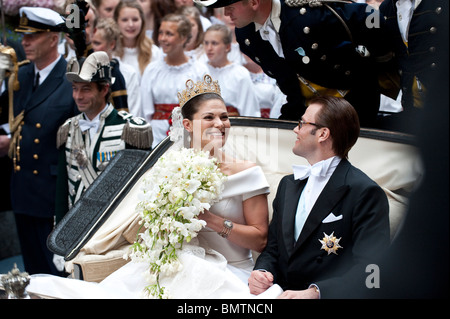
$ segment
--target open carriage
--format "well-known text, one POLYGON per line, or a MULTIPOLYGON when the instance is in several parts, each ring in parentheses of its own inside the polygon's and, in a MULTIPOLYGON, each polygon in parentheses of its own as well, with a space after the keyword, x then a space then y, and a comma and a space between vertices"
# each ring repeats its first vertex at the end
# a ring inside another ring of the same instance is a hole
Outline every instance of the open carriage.
MULTIPOLYGON (((59 224, 49 238, 48 247, 57 254, 64 256, 74 277, 88 281, 100 281, 127 262, 123 256, 135 240, 138 229, 138 216, 135 211, 143 175, 150 170, 159 157, 171 147, 172 143, 168 137, 151 152, 128 150, 123 151, 116 157, 59 224)), ((384 189, 389 199, 391 235, 394 236, 404 215, 408 202, 408 195, 413 191, 420 181, 422 174, 421 162, 412 136, 396 132, 367 129, 362 129, 358 141, 349 154, 350 162, 363 171, 384 189)), ((291 153, 296 136, 292 131, 297 122, 269 119, 240 117, 231 119, 232 126, 225 150, 238 158, 253 161, 262 167, 270 186, 269 205, 269 217, 272 212, 271 203, 275 195, 279 181, 285 175, 292 173, 292 164, 306 164, 305 160, 291 153)))
MULTIPOLYGON (((167 138, 151 151, 127 150, 120 151, 102 173, 55 228, 48 238, 48 247, 56 254, 64 256, 66 267, 74 278, 86 281, 99 282, 128 262, 123 257, 135 240, 139 229, 139 216, 135 210, 144 176, 153 166, 161 155, 171 148, 172 142, 167 138)), ((381 186, 389 199, 391 236, 393 239, 405 214, 411 192, 415 190, 420 183, 423 173, 422 163, 413 137, 404 133, 370 129, 361 129, 359 139, 349 154, 349 161, 364 172, 381 186)), ((293 130, 297 122, 272 119, 239 117, 230 119, 232 125, 225 149, 237 158, 253 161, 262 167, 270 186, 269 203, 269 218, 272 214, 271 204, 276 192, 278 184, 282 177, 292 173, 292 164, 306 164, 306 160, 293 154, 292 149, 296 136, 293 130)), ((256 251, 252 257, 257 258, 256 251)))

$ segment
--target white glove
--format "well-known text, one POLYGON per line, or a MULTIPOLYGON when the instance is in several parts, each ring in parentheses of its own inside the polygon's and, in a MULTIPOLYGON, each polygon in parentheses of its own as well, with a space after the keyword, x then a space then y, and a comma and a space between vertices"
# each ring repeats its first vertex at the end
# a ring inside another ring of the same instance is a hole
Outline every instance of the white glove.
POLYGON ((63 256, 58 255, 54 254, 53 257, 53 262, 56 267, 58 271, 63 271, 64 269, 65 261, 63 256))
POLYGON ((11 57, 7 54, 0 52, 0 86, 3 81, 4 80, 6 71, 8 71, 12 70, 13 66, 13 64, 11 60, 11 57))

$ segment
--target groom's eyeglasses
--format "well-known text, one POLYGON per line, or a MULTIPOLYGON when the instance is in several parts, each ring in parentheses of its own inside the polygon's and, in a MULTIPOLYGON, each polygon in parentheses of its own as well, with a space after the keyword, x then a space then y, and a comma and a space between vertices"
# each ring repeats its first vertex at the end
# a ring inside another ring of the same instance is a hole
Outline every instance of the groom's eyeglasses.
POLYGON ((298 128, 301 129, 303 125, 307 125, 308 124, 313 125, 319 128, 321 128, 324 126, 315 123, 303 121, 304 120, 299 120, 298 128))

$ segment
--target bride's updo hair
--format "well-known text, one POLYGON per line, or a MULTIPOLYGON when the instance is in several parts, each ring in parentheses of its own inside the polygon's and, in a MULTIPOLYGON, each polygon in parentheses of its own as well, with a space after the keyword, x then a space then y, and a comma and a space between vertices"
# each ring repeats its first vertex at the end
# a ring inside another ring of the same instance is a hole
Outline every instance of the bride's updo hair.
POLYGON ((215 93, 205 93, 196 96, 184 104, 182 108, 181 109, 182 116, 186 119, 193 120, 193 118, 194 114, 198 111, 199 107, 204 101, 216 99, 220 100, 225 104, 223 98, 219 95, 215 93))

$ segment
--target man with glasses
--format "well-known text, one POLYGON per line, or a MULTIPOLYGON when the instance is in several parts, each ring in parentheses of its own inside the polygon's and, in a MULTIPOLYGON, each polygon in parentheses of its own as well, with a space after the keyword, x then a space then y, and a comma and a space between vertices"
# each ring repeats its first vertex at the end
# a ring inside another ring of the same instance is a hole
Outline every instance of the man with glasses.
POLYGON ((254 270, 249 279, 250 293, 259 294, 277 283, 284 291, 281 298, 327 298, 334 288, 346 283, 339 279, 354 266, 361 263, 366 265, 389 246, 389 208, 387 198, 383 190, 363 172, 351 165, 347 159, 348 153, 357 140, 360 129, 357 113, 345 99, 333 97, 320 97, 312 100, 294 131, 297 136, 293 150, 294 154, 303 157, 309 162, 310 166, 294 166, 294 174, 285 177, 281 180, 273 205, 273 217, 270 226, 267 246, 257 260, 254 270))

